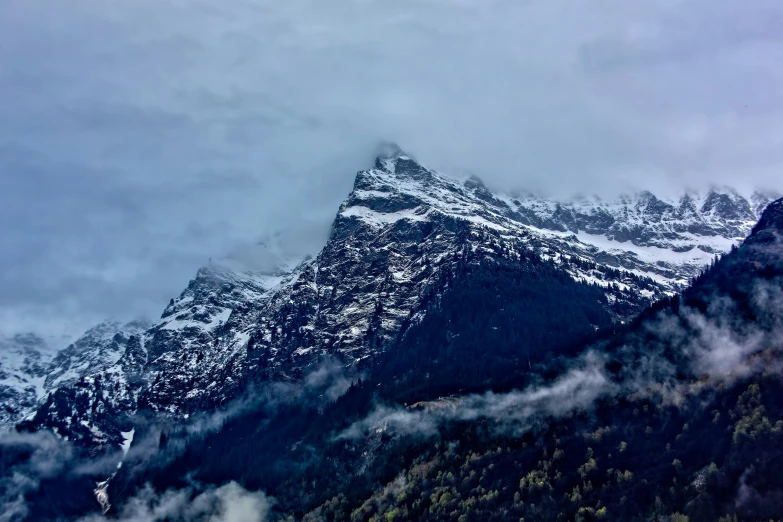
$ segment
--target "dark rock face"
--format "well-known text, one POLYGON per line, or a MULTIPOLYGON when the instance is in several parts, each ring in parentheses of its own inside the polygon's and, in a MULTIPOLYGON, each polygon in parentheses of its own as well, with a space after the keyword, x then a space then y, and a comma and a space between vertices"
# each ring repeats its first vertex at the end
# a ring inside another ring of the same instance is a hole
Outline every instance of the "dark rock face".
POLYGON ((747 234, 755 219, 749 203, 735 194, 710 193, 706 197, 686 196, 676 205, 662 201, 648 192, 610 204, 597 200, 556 203, 532 196, 517 198, 492 193, 475 177, 462 184, 428 169, 396 149, 375 161, 375 168, 358 173, 353 190, 338 211, 327 243, 317 257, 267 273, 250 272, 215 262, 200 270, 181 295, 166 307, 159 322, 142 333, 115 337, 104 350, 114 357, 49 395, 27 427, 56 429, 58 433, 88 444, 117 446, 138 409, 178 418, 227 403, 255 383, 273 381, 297 382, 326 355, 339 361, 349 369, 362 369, 425 313, 422 302, 443 291, 441 274, 454 268, 465 252, 500 256, 513 262, 521 252, 533 253, 578 280, 600 286, 606 299, 606 309, 616 321, 628 319, 654 300, 677 291, 711 259, 747 234))
POLYGON ((738 198, 731 198, 729 194, 720 194, 714 191, 710 191, 701 208, 701 213, 712 213, 727 220, 742 220, 753 219, 754 217, 749 204, 744 199, 738 198))
POLYGON ((764 211, 759 221, 754 227, 751 235, 748 239, 749 242, 769 242, 769 236, 778 237, 783 229, 783 198, 780 198, 768 205, 764 211))

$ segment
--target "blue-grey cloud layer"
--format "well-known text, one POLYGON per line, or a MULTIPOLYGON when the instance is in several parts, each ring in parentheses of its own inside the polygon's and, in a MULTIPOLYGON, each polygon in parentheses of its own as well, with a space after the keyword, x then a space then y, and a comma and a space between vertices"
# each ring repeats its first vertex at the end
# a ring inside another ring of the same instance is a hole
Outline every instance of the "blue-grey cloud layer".
POLYGON ((284 0, 71 0, 5 0, 0 12, 0 318, 6 327, 27 317, 155 314, 207 258, 220 255, 281 230, 288 249, 316 249, 356 170, 366 165, 378 140, 395 140, 434 167, 477 172, 493 185, 565 192, 622 190, 634 185, 663 189, 719 183, 775 187, 783 154, 783 68, 783 4, 775 0, 659 0, 651 3, 616 0, 284 0))

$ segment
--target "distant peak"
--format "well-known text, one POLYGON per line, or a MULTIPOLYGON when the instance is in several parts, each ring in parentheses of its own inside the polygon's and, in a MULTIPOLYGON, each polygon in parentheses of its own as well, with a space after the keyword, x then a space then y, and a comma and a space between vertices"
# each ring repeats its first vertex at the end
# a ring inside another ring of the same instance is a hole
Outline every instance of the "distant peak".
POLYGON ((760 217, 763 212, 769 203, 780 198, 781 194, 770 191, 755 190, 750 198, 749 202, 755 215, 760 217))

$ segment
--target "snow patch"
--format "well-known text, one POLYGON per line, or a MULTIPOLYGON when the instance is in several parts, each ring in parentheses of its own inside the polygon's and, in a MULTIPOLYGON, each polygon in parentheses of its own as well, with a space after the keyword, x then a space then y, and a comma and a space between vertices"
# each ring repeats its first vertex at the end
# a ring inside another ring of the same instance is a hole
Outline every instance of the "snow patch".
POLYGON ((363 206, 352 206, 344 209, 340 214, 344 217, 356 217, 369 224, 376 227, 381 227, 396 223, 401 220, 420 221, 426 221, 428 212, 423 213, 417 213, 417 209, 409 209, 401 211, 389 213, 380 213, 363 206))
POLYGON ((131 446, 135 433, 135 429, 131 429, 130 431, 126 432, 120 432, 123 438, 123 442, 121 444, 121 448, 123 453, 123 457, 127 454, 131 446))

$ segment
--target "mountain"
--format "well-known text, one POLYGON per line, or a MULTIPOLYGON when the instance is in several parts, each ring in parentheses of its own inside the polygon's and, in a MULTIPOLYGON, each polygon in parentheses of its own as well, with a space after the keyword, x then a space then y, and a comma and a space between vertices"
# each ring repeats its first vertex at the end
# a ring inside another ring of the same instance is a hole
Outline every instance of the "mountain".
POLYGON ((150 326, 142 321, 135 321, 125 324, 115 321, 107 321, 92 328, 75 341, 59 352, 55 351, 45 340, 34 334, 20 334, 0 342, 0 428, 9 427, 35 411, 39 403, 51 391, 74 384, 81 378, 104 371, 116 363, 125 351, 130 337, 139 335, 150 326))
POLYGON ((444 291, 448 277, 471 256, 497 259, 520 268, 534 256, 571 279, 596 288, 595 305, 615 321, 627 321, 651 303, 681 289, 720 253, 742 240, 754 224, 765 196, 755 194, 752 204, 732 191, 687 194, 674 204, 646 192, 607 203, 595 198, 563 203, 548 201, 531 195, 515 197, 490 192, 478 178, 455 180, 428 169, 397 148, 377 159, 374 168, 358 173, 351 193, 340 207, 327 242, 317 257, 258 272, 220 261, 202 268, 178 298, 172 300, 157 323, 142 334, 130 336, 124 345, 125 353, 110 349, 111 357, 84 355, 87 360, 103 361, 78 382, 64 383, 49 395, 27 426, 51 429, 73 440, 110 447, 119 447, 136 411, 143 410, 181 419, 198 412, 212 410, 241 396, 251 385, 266 382, 299 382, 325 357, 332 357, 356 375, 372 365, 376 358, 424 316, 431 301, 444 291))
MULTIPOLYGON (((716 284, 737 303, 748 289, 736 284, 737 271, 749 283, 775 277, 778 233, 774 202, 753 227, 763 196, 758 194, 749 202, 731 191, 688 194, 675 204, 644 193, 607 203, 594 198, 558 203, 531 196, 493 194, 477 179, 455 180, 428 169, 397 149, 377 159, 374 168, 358 173, 353 189, 339 209, 326 245, 315 258, 250 268, 223 259, 201 269, 180 296, 169 303, 158 322, 103 349, 88 342, 62 356, 49 382, 60 384, 19 427, 21 431, 51 430, 93 459, 104 453, 122 460, 123 467, 101 486, 101 497, 120 503, 149 480, 158 489, 187 487, 191 480, 216 485, 234 479, 251 489, 264 489, 278 498, 280 511, 303 514, 347 490, 354 505, 429 451, 430 443, 396 433, 410 412, 425 423, 428 437, 440 429, 419 412, 448 412, 472 404, 462 421, 484 419, 470 439, 480 446, 496 441, 486 430, 487 412, 499 411, 483 397, 501 396, 515 389, 542 387, 569 370, 569 361, 583 359, 585 346, 596 346, 607 360, 605 370, 576 372, 598 382, 636 382, 637 373, 623 375, 622 368, 645 367, 643 355, 651 346, 665 354, 691 351, 691 345, 667 351, 665 341, 626 350, 624 339, 641 339, 654 323, 648 317, 675 305, 690 280, 703 288, 716 284), (207 431, 190 421, 216 413, 207 431), (732 250, 720 263, 714 253, 732 250), (74 367, 86 372, 75 379, 74 367)), ((79 493, 92 499, 94 480, 106 481, 108 474, 75 476, 67 501, 79 504, 79 493)), ((545 407, 556 412, 576 398, 587 402, 596 398, 578 385, 545 407)), ((668 374, 699 380, 681 360, 661 365, 668 374)), ((744 311, 748 317, 761 317, 759 309, 751 307, 744 311)), ((703 298, 703 309, 724 301, 703 298)), ((56 509, 56 502, 38 507, 56 509)))
POLYGON ((150 326, 146 323, 138 320, 124 324, 114 321, 108 321, 100 324, 90 329, 81 337, 56 355, 48 366, 44 389, 50 390, 63 386, 71 385, 82 377, 100 372, 116 364, 126 351, 131 338, 140 335, 150 326))
MULTIPOLYGON (((127 498, 147 481, 160 491, 185 487, 182 477, 215 485, 234 479, 250 489, 262 489, 277 498, 280 520, 419 520, 597 519, 697 521, 774 519, 783 507, 783 485, 776 470, 783 462, 783 393, 781 332, 783 328, 783 202, 773 202, 743 244, 712 265, 682 293, 660 301, 623 326, 609 328, 609 335, 571 351, 558 351, 553 358, 539 357, 515 383, 504 383, 497 376, 514 374, 515 367, 507 357, 492 383, 482 383, 489 392, 443 394, 436 384, 463 379, 465 373, 483 365, 480 353, 502 358, 506 337, 496 343, 494 324, 502 331, 522 328, 520 311, 531 309, 529 301, 517 308, 522 290, 541 277, 553 288, 545 265, 503 275, 514 267, 493 261, 488 272, 482 269, 483 258, 467 261, 471 268, 458 275, 420 322, 382 356, 366 376, 332 404, 299 404, 270 415, 258 410, 241 414, 214 433, 188 438, 184 451, 163 450, 143 463, 132 464, 113 482, 112 497, 127 498), (524 273, 530 277, 496 301, 495 295, 524 273), (510 307, 517 324, 502 321, 510 307), (467 291, 470 307, 462 298, 467 291)), ((533 322, 551 335, 547 314, 563 329, 567 315, 548 309, 533 322)), ((546 308, 546 295, 535 294, 534 303, 546 308)), ((514 344, 516 357, 528 357, 514 344)), ((566 307, 561 295, 554 301, 566 307)))
POLYGON ((746 240, 708 268, 684 291, 656 303, 625 324, 606 324, 597 309, 589 307, 592 287, 561 276, 562 270, 533 256, 511 261, 498 252, 466 256, 444 281, 445 289, 429 300, 422 318, 375 359, 376 363, 333 402, 310 396, 272 411, 260 404, 227 420, 216 431, 182 436, 172 430, 158 449, 127 461, 108 489, 117 504, 135 495, 145 483, 160 493, 197 483, 216 486, 232 481, 276 497, 276 520, 605 520, 724 521, 777 519, 783 511, 783 480, 777 470, 783 463, 783 342, 783 199, 770 204, 746 240), (585 341, 572 324, 604 323, 605 332, 585 341), (525 338, 543 332, 532 346, 552 355, 526 353, 525 338), (558 334, 574 338, 577 346, 556 341, 558 334), (456 382, 462 389, 445 388, 456 382))
POLYGON ((26 413, 35 409, 37 402, 44 394, 44 384, 47 373, 47 364, 52 356, 51 351, 44 339, 36 335, 30 334, 18 334, 8 339, 0 340, 0 427, 9 426, 23 418, 26 413))
POLYGON ((680 295, 661 301, 607 339, 588 346, 579 358, 543 364, 536 371, 553 376, 526 391, 497 396, 450 397, 406 408, 378 408, 361 423, 364 438, 386 439, 373 463, 395 456, 397 467, 375 477, 374 492, 361 499, 344 485, 320 506, 295 518, 305 520, 614 520, 705 521, 779 520, 783 509, 783 479, 778 471, 783 463, 783 345, 783 201, 771 202, 744 243, 713 265, 680 295), (430 443, 422 448, 410 443, 424 435, 430 443), (422 431, 434 422, 440 427, 435 434, 422 431))

